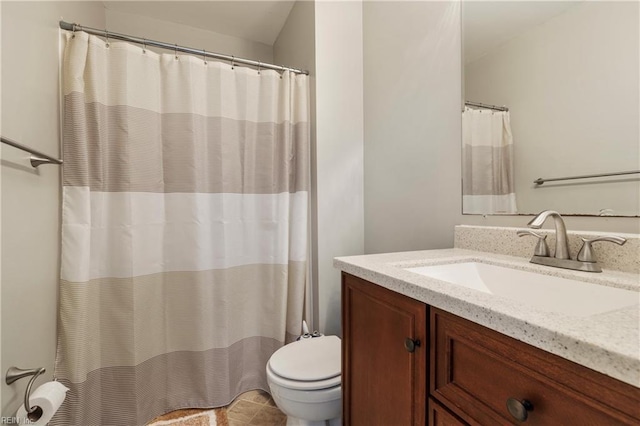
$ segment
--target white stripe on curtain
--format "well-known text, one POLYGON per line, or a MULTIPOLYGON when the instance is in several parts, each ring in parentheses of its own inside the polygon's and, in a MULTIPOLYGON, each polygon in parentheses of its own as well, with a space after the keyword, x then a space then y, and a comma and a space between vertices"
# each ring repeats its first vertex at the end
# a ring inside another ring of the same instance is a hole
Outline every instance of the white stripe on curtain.
POLYGON ((217 194, 90 192, 86 187, 64 187, 64 196, 67 207, 63 225, 64 233, 61 278, 66 281, 79 282, 112 277, 119 278, 175 271, 196 271, 227 268, 246 265, 274 263, 286 265, 291 261, 305 262, 307 257, 307 192, 272 194, 217 194))
POLYGON ((97 102, 107 106, 123 105, 164 113, 186 113, 214 117, 223 117, 254 122, 308 122, 309 103, 299 97, 304 93, 297 93, 297 100, 292 109, 287 94, 291 86, 302 92, 308 84, 307 77, 291 74, 290 84, 279 84, 280 74, 273 70, 262 70, 260 79, 255 78, 256 70, 236 66, 232 71, 229 63, 209 60, 205 69, 202 58, 180 55, 177 62, 173 54, 158 54, 148 50, 143 55, 141 46, 126 43, 114 42, 106 50, 104 41, 99 38, 89 38, 84 46, 77 42, 67 46, 65 67, 69 72, 64 74, 63 94, 67 95, 74 92, 83 93, 87 103, 97 102), (87 59, 83 64, 73 60, 79 54, 87 59), (91 83, 77 76, 82 74, 93 76, 91 83), (180 85, 164 83, 182 81, 180 85), (270 82, 271 87, 264 84, 265 80, 270 82), (130 69, 135 69, 136 75, 130 69))
POLYGON ((62 250, 58 344, 55 377, 71 389, 62 407, 52 421, 52 425, 142 425, 158 415, 181 408, 207 408, 228 405, 238 394, 253 389, 267 389, 265 367, 271 353, 300 333, 308 271, 309 100, 307 76, 248 69, 188 56, 160 55, 126 43, 112 42, 109 47, 99 38, 78 32, 66 34, 63 65, 64 99, 62 250))

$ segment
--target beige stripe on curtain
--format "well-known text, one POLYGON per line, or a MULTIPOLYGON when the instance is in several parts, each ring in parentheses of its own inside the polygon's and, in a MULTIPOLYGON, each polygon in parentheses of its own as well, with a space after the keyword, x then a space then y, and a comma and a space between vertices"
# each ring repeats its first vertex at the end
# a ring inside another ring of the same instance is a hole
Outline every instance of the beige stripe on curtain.
POLYGON ((64 116, 63 222, 58 344, 55 377, 71 389, 51 425, 142 425, 157 416, 176 409, 225 406, 239 394, 251 389, 267 389, 265 366, 272 353, 300 333, 307 276, 309 136, 308 87, 307 76, 249 69, 187 56, 153 53, 127 43, 109 43, 84 33, 66 34, 63 74, 64 116))

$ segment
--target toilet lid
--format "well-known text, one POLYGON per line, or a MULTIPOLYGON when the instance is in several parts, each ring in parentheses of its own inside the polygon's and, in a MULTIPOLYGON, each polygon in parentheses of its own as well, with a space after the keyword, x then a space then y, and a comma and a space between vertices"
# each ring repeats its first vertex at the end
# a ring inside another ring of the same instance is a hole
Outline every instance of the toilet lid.
POLYGON ((284 378, 297 381, 318 381, 333 378, 340 375, 341 365, 341 340, 336 336, 324 336, 322 337, 305 339, 286 345, 275 352, 270 359, 269 365, 274 373, 284 378))

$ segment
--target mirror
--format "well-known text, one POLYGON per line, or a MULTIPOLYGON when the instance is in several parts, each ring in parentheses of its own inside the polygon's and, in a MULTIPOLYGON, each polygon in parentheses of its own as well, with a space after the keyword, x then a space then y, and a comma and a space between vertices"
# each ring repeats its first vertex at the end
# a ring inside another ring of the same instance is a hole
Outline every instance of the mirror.
POLYGON ((512 1, 465 1, 463 5, 463 94, 466 105, 463 109, 463 214, 535 214, 547 208, 567 215, 640 216, 640 127, 639 2, 607 1, 512 1), (597 177, 581 178, 586 175, 610 175, 597 177))

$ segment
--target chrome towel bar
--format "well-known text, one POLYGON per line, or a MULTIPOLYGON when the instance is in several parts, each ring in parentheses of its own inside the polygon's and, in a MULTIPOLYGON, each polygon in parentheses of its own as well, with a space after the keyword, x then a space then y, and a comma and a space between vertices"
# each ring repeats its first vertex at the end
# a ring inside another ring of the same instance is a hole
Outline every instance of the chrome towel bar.
POLYGON ((55 164, 59 165, 63 164, 63 160, 54 158, 50 156, 32 148, 26 146, 10 139, 4 137, 0 137, 0 142, 11 146, 31 154, 30 161, 32 167, 36 168, 43 164, 55 164))
POLYGON ((636 174, 640 174, 640 170, 636 170, 634 171, 615 172, 607 173, 597 174, 574 176, 569 177, 553 178, 546 178, 548 179, 538 178, 532 182, 537 185, 541 185, 546 182, 557 181, 569 180, 582 179, 593 178, 614 176, 636 174))

